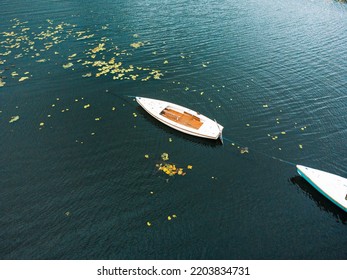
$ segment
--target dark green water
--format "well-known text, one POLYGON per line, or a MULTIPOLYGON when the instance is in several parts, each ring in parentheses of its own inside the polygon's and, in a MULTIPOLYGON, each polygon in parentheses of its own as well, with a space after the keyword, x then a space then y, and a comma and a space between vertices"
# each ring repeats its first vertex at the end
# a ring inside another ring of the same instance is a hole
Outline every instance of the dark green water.
POLYGON ((347 6, 336 2, 296 0, 284 1, 153 1, 3 1, 1 9, 0 46, 0 191, 0 259, 347 259, 347 215, 316 192, 296 174, 295 166, 272 159, 268 155, 331 172, 347 177, 347 94, 347 6), (224 127, 225 145, 189 137, 164 126, 152 119, 127 95, 136 95, 167 100, 189 107, 219 121, 224 127), (185 169, 186 176, 169 176, 156 169, 163 152, 169 153, 169 162, 185 169), (240 146, 249 146, 249 154, 240 154, 240 146), (17 121, 10 123, 12 116, 20 116, 17 121))

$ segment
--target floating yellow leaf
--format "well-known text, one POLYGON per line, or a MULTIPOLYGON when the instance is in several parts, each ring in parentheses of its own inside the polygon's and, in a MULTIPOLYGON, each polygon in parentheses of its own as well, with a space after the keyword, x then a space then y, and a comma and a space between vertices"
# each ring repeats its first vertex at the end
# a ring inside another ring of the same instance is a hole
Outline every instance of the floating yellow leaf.
POLYGON ((148 160, 149 156, 148 154, 147 154, 145 154, 145 158, 147 158, 148 160))
POLYGON ((173 214, 172 216, 173 218, 177 218, 176 214, 173 214))
POLYGON ((265 104, 264 103, 263 108, 268 108, 268 106, 269 105, 265 104))
POLYGON ((281 134, 284 135, 287 133, 284 131, 282 131, 281 134))
POLYGON ((188 169, 192 169, 194 167, 192 165, 188 165, 187 168, 188 169))
POLYGON ((170 61, 166 60, 162 63, 164 64, 168 64, 169 62, 170 61))
POLYGON ((170 221, 172 219, 171 216, 169 216, 166 218, 170 221))
POLYGON ((77 38, 77 40, 81 40, 88 39, 94 37, 94 34, 90 34, 92 35, 86 35, 82 37, 77 38))
POLYGON ((21 82, 25 80, 29 79, 29 77, 21 77, 19 80, 19 82, 21 82))
POLYGON ((150 76, 145 77, 147 78, 142 78, 141 81, 147 81, 152 77, 150 76))
POLYGON ((147 221, 147 223, 146 223, 149 228, 152 224, 151 223, 151 222, 147 221))
POLYGON ((100 51, 105 50, 104 45, 106 44, 103 43, 101 44, 98 45, 98 46, 91 50, 94 54, 100 51))
POLYGON ((183 176, 187 173, 183 172, 183 168, 177 168, 174 164, 166 163, 164 164, 157 164, 158 170, 162 171, 166 174, 170 176, 179 175, 183 176))
POLYGON ((143 42, 135 42, 129 45, 134 48, 139 48, 145 45, 144 44, 143 42))
POLYGON ((18 116, 12 116, 9 122, 10 123, 12 123, 19 120, 20 117, 18 116))
POLYGON ((96 119, 95 117, 95 121, 100 121, 101 119, 101 117, 97 117, 96 119))
POLYGON ((87 73, 81 76, 85 78, 86 77, 91 77, 92 75, 92 73, 88 72, 90 73, 87 73))
POLYGON ((86 109, 90 107, 90 104, 86 104, 85 106, 84 104, 84 109, 86 109))
POLYGON ((169 156, 168 153, 163 153, 161 156, 162 160, 166 161, 169 160, 169 156))
POLYGON ((42 122, 41 121, 40 126, 44 126, 44 122, 42 122))
POLYGON ((73 66, 73 63, 69 62, 71 63, 64 64, 63 67, 65 69, 69 68, 73 66))
POLYGON ((162 72, 161 74, 159 70, 153 70, 149 73, 152 74, 154 79, 161 79, 161 76, 163 76, 162 72))
POLYGON ((303 145, 301 144, 299 144, 299 148, 302 149, 303 149, 303 145))

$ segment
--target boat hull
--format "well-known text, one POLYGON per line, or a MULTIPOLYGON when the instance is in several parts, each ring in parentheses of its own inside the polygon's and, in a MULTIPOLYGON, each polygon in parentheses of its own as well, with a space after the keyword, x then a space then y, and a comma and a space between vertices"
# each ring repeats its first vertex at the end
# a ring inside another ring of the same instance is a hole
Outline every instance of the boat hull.
POLYGON ((136 100, 141 107, 150 114, 150 115, 166 125, 181 132, 198 137, 216 140, 222 137, 223 126, 205 116, 200 114, 197 112, 182 106, 168 102, 160 100, 153 99, 141 97, 136 97, 136 100), (175 120, 175 117, 180 118, 188 117, 191 116, 191 123, 185 124, 181 121, 175 120), (177 114, 175 116, 170 118, 165 113, 164 113, 166 109, 177 114), (195 123, 193 123, 195 117, 195 123))
POLYGON ((315 169, 300 165, 297 165, 297 173, 301 176, 307 181, 318 191, 328 199, 347 213, 347 179, 340 176, 323 171, 315 169))

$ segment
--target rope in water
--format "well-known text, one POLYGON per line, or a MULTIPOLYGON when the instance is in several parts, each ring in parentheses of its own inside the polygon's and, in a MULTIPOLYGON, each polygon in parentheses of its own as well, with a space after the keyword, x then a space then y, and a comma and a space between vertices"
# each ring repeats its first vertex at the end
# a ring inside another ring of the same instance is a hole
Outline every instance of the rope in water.
MULTIPOLYGON (((252 151, 272 159, 277 160, 281 162, 286 163, 293 166, 296 166, 297 164, 280 158, 264 153, 254 149, 253 148, 251 149, 247 147, 247 152, 248 150, 252 150, 252 151)), ((234 141, 230 139, 223 136, 223 140, 228 142, 233 143, 241 147, 244 147, 241 144, 234 141)))

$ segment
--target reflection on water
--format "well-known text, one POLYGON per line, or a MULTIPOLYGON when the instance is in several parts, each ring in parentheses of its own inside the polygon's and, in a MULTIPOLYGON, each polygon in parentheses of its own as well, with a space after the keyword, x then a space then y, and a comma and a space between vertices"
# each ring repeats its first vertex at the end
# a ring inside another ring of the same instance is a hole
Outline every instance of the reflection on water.
POLYGON ((320 193, 303 178, 300 176, 296 176, 291 178, 290 177, 290 181, 301 189, 305 195, 313 201, 314 201, 317 206, 321 209, 333 215, 336 219, 336 221, 340 222, 344 224, 347 224, 347 213, 341 209, 328 199, 320 193))

